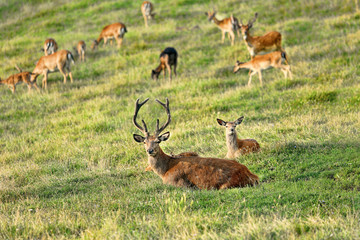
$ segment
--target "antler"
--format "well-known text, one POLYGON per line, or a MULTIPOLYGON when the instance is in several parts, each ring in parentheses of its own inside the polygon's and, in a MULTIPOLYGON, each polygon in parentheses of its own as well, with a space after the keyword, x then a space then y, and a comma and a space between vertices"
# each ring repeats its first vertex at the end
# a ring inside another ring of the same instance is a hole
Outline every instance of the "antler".
POLYGON ((156 100, 158 103, 164 107, 167 113, 168 117, 167 121, 164 125, 163 124, 161 128, 159 128, 159 119, 157 119, 156 133, 154 134, 158 135, 159 134, 170 124, 171 120, 171 116, 169 106, 169 101, 167 97, 166 99, 166 104, 163 103, 157 99, 156 100))
POLYGON ((250 25, 251 23, 251 25, 256 21, 258 14, 256 11, 255 15, 256 16, 252 19, 248 21, 248 25, 250 25))
POLYGON ((135 112, 133 118, 133 122, 136 127, 146 135, 149 135, 149 133, 146 125, 143 119, 142 121, 144 128, 141 127, 136 121, 137 116, 139 109, 150 99, 148 98, 143 101, 144 102, 139 103, 139 99, 136 100, 135 112))

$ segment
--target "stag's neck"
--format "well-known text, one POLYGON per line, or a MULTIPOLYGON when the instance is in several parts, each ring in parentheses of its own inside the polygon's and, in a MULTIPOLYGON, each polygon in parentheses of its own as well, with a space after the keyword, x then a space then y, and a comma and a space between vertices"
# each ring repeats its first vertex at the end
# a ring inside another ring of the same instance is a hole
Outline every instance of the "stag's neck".
POLYGON ((160 150, 156 156, 149 156, 148 158, 148 162, 151 167, 155 173, 162 177, 162 175, 163 177, 168 170, 169 170, 171 157, 163 152, 161 148, 160 149, 160 150))
POLYGON ((214 15, 213 19, 214 23, 219 26, 222 22, 223 21, 219 21, 214 15))
POLYGON ((227 133, 226 137, 226 141, 228 150, 228 152, 233 152, 237 151, 238 147, 237 139, 237 135, 236 132, 232 135, 228 135, 227 133))

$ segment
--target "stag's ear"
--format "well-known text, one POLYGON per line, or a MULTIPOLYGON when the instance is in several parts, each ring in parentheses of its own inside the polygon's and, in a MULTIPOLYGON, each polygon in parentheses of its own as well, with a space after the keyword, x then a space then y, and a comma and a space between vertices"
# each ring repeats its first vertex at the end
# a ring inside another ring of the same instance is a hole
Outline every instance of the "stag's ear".
POLYGON ((218 124, 222 126, 226 126, 226 122, 220 119, 217 119, 218 124))
POLYGON ((136 142, 143 143, 145 139, 146 138, 142 136, 137 134, 133 134, 133 137, 136 142))
POLYGON ((244 116, 243 116, 239 118, 235 121, 235 124, 237 125, 241 124, 244 118, 244 116))
POLYGON ((170 132, 167 132, 163 134, 158 137, 158 138, 160 141, 164 141, 168 140, 168 139, 170 136, 170 132))

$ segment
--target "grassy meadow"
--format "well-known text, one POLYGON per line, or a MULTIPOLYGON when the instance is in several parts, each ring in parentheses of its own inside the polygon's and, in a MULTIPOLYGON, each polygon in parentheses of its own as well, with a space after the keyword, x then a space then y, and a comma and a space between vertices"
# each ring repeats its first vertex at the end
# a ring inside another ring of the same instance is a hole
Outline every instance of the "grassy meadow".
MULTIPOLYGON (((60 73, 49 74, 48 91, 27 93, 26 84, 18 85, 14 96, 6 86, 0 85, 0 239, 319 239, 360 239, 360 39, 360 12, 356 10, 356 0, 308 0, 296 1, 272 0, 268 1, 252 0, 202 1, 191 0, 153 1, 157 15, 146 30, 140 10, 141 1, 125 0, 53 0, 0 0, 0 75, 2 79, 16 73, 15 64, 27 71, 32 71, 43 52, 39 51, 47 37, 55 38, 60 49, 72 50, 78 40, 85 40, 87 45, 87 62, 71 65, 75 83, 64 84, 60 73), (182 189, 163 184, 160 178, 152 172, 145 172, 147 157, 143 146, 133 140, 132 133, 140 133, 132 123, 135 99, 152 99, 140 110, 140 119, 144 119, 153 132, 158 117, 162 123, 166 120, 165 110, 153 100, 169 98, 173 121, 167 129, 172 133, 170 139, 160 145, 167 154, 194 151, 201 155, 221 158, 226 155, 225 130, 216 122, 216 118, 232 121, 245 115, 243 123, 236 128, 240 138, 255 138, 260 144, 263 151, 236 159, 260 177, 260 186, 216 191, 182 189), (217 18, 229 17, 231 13, 245 23, 258 12, 259 16, 251 32, 254 36, 275 30, 282 33, 283 44, 292 65, 293 80, 285 79, 283 73, 276 68, 263 71, 264 86, 260 87, 258 76, 254 75, 251 87, 247 87, 248 71, 231 72, 236 61, 248 61, 250 57, 242 38, 237 37, 232 47, 228 38, 221 45, 221 31, 212 23, 208 22, 204 12, 215 7, 218 11, 217 18), (96 39, 104 26, 119 21, 125 23, 128 30, 121 49, 100 46, 98 51, 90 52, 91 40, 96 39), (172 46, 179 52, 178 75, 171 83, 161 75, 157 82, 150 78, 151 70, 158 66, 160 50, 172 46)), ((37 81, 41 87, 41 75, 37 81)))

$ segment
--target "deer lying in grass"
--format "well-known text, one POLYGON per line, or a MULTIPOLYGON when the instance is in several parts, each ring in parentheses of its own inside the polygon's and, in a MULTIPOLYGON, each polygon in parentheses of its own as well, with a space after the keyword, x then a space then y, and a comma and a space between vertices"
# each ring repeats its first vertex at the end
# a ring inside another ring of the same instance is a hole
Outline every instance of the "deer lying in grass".
POLYGON ((82 41, 79 41, 76 47, 76 50, 79 56, 80 61, 84 61, 85 63, 85 56, 86 46, 85 42, 81 40, 82 41))
POLYGON ((163 69, 164 80, 166 74, 165 67, 166 67, 169 73, 169 80, 173 79, 172 78, 172 71, 171 66, 174 66, 174 73, 176 77, 176 75, 177 59, 178 55, 176 50, 170 46, 160 53, 160 64, 156 69, 152 70, 152 74, 151 75, 152 79, 157 80, 159 75, 163 69))
POLYGON ((254 22, 255 22, 258 15, 259 14, 255 13, 255 17, 253 19, 249 20, 247 25, 244 25, 240 19, 240 28, 245 42, 248 50, 252 58, 256 55, 261 52, 268 52, 273 51, 271 50, 286 52, 282 49, 281 44, 281 35, 279 32, 273 31, 266 34, 262 36, 251 36, 249 32, 249 31, 252 27, 254 22))
POLYGON ((50 55, 54 53, 58 50, 58 46, 56 42, 53 38, 49 38, 45 40, 43 49, 40 50, 44 51, 45 55, 46 56, 50 55))
POLYGON ((234 45, 235 36, 234 31, 237 31, 238 37, 240 37, 239 28, 240 27, 238 22, 237 18, 233 17, 232 15, 228 18, 222 19, 224 20, 219 20, 215 17, 216 13, 215 11, 209 11, 204 13, 206 14, 204 15, 208 16, 208 20, 215 23, 217 26, 222 32, 222 43, 224 43, 225 38, 225 34, 228 33, 231 41, 231 45, 234 45))
POLYGON ((133 118, 133 123, 145 136, 133 134, 135 142, 143 143, 148 156, 148 162, 154 172, 162 178, 163 183, 179 187, 184 187, 202 189, 222 189, 238 187, 244 187, 248 185, 255 185, 260 180, 255 174, 251 173, 247 167, 233 160, 210 158, 195 156, 181 156, 175 157, 165 154, 162 150, 159 145, 162 141, 166 141, 170 136, 169 131, 160 135, 171 122, 171 117, 168 98, 165 104, 156 99, 161 106, 165 108, 168 117, 166 123, 159 127, 159 119, 157 119, 156 130, 154 135, 150 134, 144 121, 142 119, 143 128, 138 124, 136 120, 139 110, 148 100, 148 99, 140 103, 138 98, 135 107, 135 112, 133 118))
POLYGON ((121 47, 124 36, 127 31, 126 27, 123 23, 117 22, 119 23, 115 23, 105 26, 102 30, 97 40, 94 40, 92 46, 91 45, 92 50, 95 50, 98 46, 101 40, 104 40, 104 45, 106 45, 108 40, 110 40, 115 39, 117 43, 118 48, 120 48, 121 47))
POLYGON ((227 122, 217 118, 217 122, 222 126, 226 127, 226 142, 228 150, 226 157, 227 158, 235 158, 241 155, 243 155, 254 152, 258 152, 260 150, 260 146, 256 140, 252 139, 238 139, 237 134, 235 130, 236 126, 240 124, 243 120, 244 118, 243 116, 233 122, 227 122))
POLYGON ((38 74, 35 77, 33 74, 30 81, 34 81, 38 75, 42 74, 44 75, 42 82, 42 87, 46 89, 47 87, 47 81, 48 73, 51 73, 56 71, 60 71, 64 78, 64 83, 66 83, 67 75, 69 75, 72 83, 73 79, 71 71, 70 66, 71 63, 75 63, 74 58, 71 52, 66 50, 61 50, 53 54, 46 56, 41 57, 37 63, 35 68, 32 73, 38 74), (66 69, 67 73, 64 73, 66 69))
POLYGON ((234 68, 234 72, 235 74, 238 70, 243 68, 250 69, 250 74, 248 84, 249 87, 251 85, 252 75, 258 73, 261 86, 262 86, 262 76, 261 71, 263 70, 271 67, 278 68, 284 73, 286 79, 287 77, 287 73, 289 73, 290 77, 291 80, 292 78, 291 68, 290 65, 284 65, 282 63, 283 60, 288 64, 287 58, 285 52, 276 51, 276 52, 269 53, 264 55, 258 55, 254 57, 253 57, 251 61, 245 63, 237 61, 237 62, 234 68))
POLYGON ((16 65, 14 66, 18 69, 19 73, 11 75, 11 76, 4 80, 1 80, 1 77, 0 80, 0 84, 4 84, 7 85, 14 95, 16 89, 16 85, 17 85, 23 82, 23 83, 27 83, 29 94, 33 85, 37 90, 38 92, 40 91, 36 83, 36 80, 37 74, 36 74, 29 72, 23 72, 22 69, 16 65), (35 76, 33 81, 31 81, 31 76, 33 75, 35 76))
POLYGON ((141 11, 144 18, 146 28, 147 27, 148 27, 147 19, 148 21, 148 19, 152 19, 155 15, 155 13, 152 13, 153 9, 153 5, 152 3, 148 1, 144 1, 141 6, 141 11))

